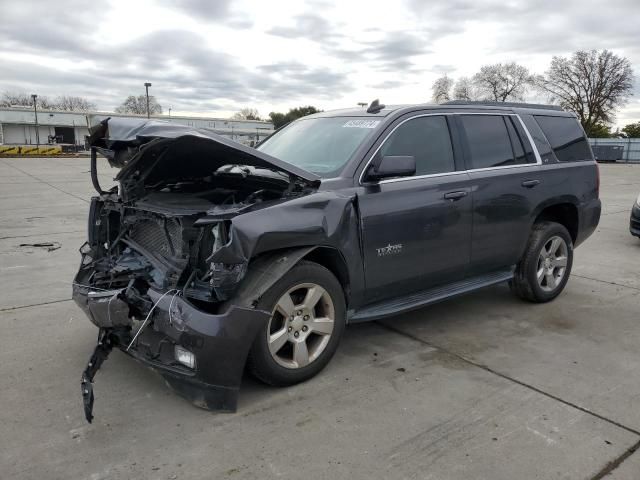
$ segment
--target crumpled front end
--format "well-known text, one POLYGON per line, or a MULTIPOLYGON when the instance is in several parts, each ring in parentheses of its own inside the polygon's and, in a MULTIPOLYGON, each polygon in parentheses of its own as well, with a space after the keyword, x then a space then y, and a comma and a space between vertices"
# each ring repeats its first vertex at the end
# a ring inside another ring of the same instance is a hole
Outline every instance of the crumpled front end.
POLYGON ((245 305, 228 305, 247 273, 251 255, 227 261, 219 255, 231 244, 243 240, 232 238, 232 223, 234 218, 247 212, 286 202, 314 192, 319 182, 313 175, 211 133, 154 122, 131 125, 106 120, 92 130, 91 179, 99 195, 91 199, 87 241, 80 249, 82 260, 73 285, 73 298, 99 330, 98 344, 81 378, 86 418, 91 422, 93 401, 93 377, 114 346, 160 372, 171 386, 199 406, 216 410, 233 411, 247 355, 257 333, 268 322, 269 314, 245 305), (118 186, 104 192, 99 185, 96 165, 98 151, 121 170, 117 176, 118 186))
MULTIPOLYGON (((110 344, 160 373, 171 387, 198 406, 212 410, 233 412, 236 408, 239 388, 248 351, 256 335, 269 319, 269 313, 254 309, 232 306, 223 313, 208 313, 198 308, 182 296, 179 290, 162 292, 151 289, 144 292, 149 301, 146 308, 140 308, 139 292, 131 289, 97 290, 81 283, 84 279, 81 271, 73 288, 73 298, 96 326, 100 329, 98 352, 107 338, 110 344)), ((89 397, 87 381, 93 381, 92 374, 83 385, 83 396, 89 397)), ((86 419, 91 420, 91 407, 86 419)), ((94 400, 91 392, 91 406, 94 400)))

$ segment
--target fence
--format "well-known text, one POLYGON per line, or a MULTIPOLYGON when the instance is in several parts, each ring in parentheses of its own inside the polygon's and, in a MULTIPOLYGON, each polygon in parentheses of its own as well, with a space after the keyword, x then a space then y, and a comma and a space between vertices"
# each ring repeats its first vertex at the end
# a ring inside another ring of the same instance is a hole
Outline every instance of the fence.
POLYGON ((593 150, 594 154, 599 161, 612 161, 628 163, 640 163, 640 138, 630 138, 626 139, 614 138, 590 138, 589 141, 593 150))

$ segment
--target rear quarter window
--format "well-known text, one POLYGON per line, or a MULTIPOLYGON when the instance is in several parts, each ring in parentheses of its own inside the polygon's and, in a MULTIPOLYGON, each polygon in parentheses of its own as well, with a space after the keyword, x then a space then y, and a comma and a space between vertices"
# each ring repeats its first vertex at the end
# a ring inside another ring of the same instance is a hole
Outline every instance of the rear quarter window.
POLYGON ((558 161, 564 162, 592 160, 592 155, 582 129, 575 118, 571 117, 533 115, 547 139, 558 161))

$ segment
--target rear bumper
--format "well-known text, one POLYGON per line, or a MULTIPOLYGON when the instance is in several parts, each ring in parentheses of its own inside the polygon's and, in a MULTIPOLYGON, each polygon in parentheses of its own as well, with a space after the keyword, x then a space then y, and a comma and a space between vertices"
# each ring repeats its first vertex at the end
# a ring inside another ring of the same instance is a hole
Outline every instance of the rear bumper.
POLYGON ((89 288, 75 284, 73 288, 73 298, 96 326, 109 332, 115 344, 125 353, 160 373, 172 388, 198 406, 207 409, 232 412, 236 410, 238 393, 248 352, 257 334, 268 321, 269 313, 257 310, 233 306, 224 314, 210 314, 199 309, 181 297, 149 290, 148 294, 155 306, 145 327, 131 346, 127 348, 143 322, 134 323, 129 317, 129 305, 118 297, 121 290, 95 292, 89 288), (174 354, 177 345, 193 353, 195 357, 195 368, 191 369, 177 362, 174 354))
POLYGON ((579 231, 575 242, 575 246, 579 245, 591 235, 597 229, 601 215, 601 201, 596 198, 581 206, 580 210, 579 231))
POLYGON ((640 207, 635 203, 631 211, 630 222, 630 233, 635 236, 640 237, 640 207))

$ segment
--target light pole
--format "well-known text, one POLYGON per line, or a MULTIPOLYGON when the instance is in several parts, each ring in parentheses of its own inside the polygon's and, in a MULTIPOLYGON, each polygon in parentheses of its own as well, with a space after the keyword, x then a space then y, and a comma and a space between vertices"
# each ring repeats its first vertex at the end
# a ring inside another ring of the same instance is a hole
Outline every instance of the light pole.
POLYGON ((37 146, 39 149, 39 129, 37 113, 37 94, 32 94, 31 96, 33 100, 34 110, 35 121, 36 137, 37 146))
POLYGON ((369 104, 362 102, 357 103, 358 106, 363 107, 363 108, 367 106, 369 104))
POLYGON ((173 108, 169 107, 168 110, 168 114, 170 118, 171 115, 171 109, 173 108))
POLYGON ((146 102, 147 118, 150 118, 149 99, 149 96, 148 91, 149 87, 153 85, 149 82, 145 82, 144 84, 146 91, 146 102))

